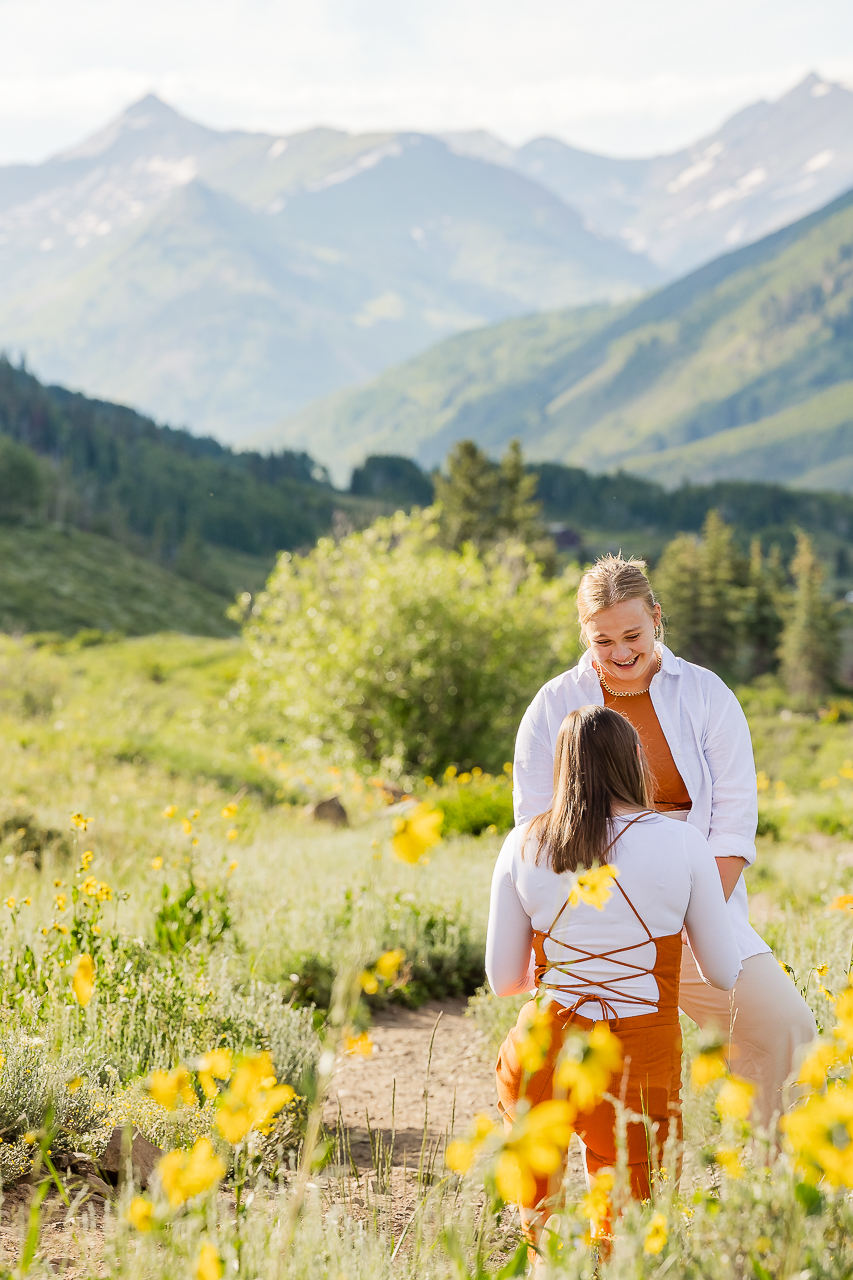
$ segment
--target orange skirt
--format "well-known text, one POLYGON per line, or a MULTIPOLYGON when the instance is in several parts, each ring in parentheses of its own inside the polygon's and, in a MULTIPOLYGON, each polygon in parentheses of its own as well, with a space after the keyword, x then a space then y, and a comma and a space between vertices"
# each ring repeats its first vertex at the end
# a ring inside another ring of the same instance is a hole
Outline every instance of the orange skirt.
MULTIPOLYGON (((648 1199, 651 1192, 651 1172, 653 1161, 659 1165, 672 1122, 681 1137, 681 1032, 676 1009, 622 1019, 610 1025, 621 1044, 624 1062, 622 1078, 611 1079, 609 1093, 622 1101, 626 1108, 650 1118, 653 1138, 644 1122, 632 1122, 627 1125, 627 1156, 633 1194, 640 1199, 648 1199)), ((555 1065, 566 1036, 574 1029, 589 1031, 595 1023, 552 1000, 546 1007, 552 1018, 551 1046, 540 1070, 526 1077, 518 1056, 517 1043, 524 1038, 537 1004, 533 999, 521 1009, 516 1023, 501 1047, 496 1066, 499 1107, 509 1128, 522 1096, 533 1106, 552 1098, 555 1065)), ((588 1112, 578 1114, 574 1128, 586 1146, 585 1159, 589 1174, 617 1163, 615 1106, 603 1099, 588 1112)), ((535 1196, 522 1207, 533 1208, 558 1192, 563 1174, 562 1168, 548 1178, 537 1178, 535 1196)))

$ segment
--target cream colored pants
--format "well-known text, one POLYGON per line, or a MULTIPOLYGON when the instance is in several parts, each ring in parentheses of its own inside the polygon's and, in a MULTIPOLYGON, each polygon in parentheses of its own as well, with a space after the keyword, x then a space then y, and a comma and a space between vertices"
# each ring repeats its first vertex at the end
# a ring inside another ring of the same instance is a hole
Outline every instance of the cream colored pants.
POLYGON ((701 1027, 716 1027, 729 1041, 729 1062, 732 1072, 750 1081, 756 1088, 756 1109, 762 1124, 769 1125, 773 1115, 785 1109, 784 1087, 798 1064, 802 1048, 817 1036, 813 1014, 788 976, 770 952, 746 958, 733 992, 723 992, 707 985, 700 976, 692 953, 686 944, 683 948, 679 1005, 682 1011, 701 1027))

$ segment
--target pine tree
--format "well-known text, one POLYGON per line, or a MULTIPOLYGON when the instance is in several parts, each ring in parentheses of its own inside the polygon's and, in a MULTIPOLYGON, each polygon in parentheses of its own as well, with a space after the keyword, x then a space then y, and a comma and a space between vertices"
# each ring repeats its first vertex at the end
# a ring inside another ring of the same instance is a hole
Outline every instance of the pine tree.
POLYGON ((696 655, 702 649, 700 599, 701 555, 698 539, 690 535, 682 533, 666 546, 654 575, 654 585, 661 600, 667 642, 674 652, 690 661, 697 661, 696 655))
POLYGON ((774 547, 767 558, 763 556, 760 540, 756 538, 751 545, 747 585, 744 593, 741 619, 742 647, 739 664, 743 678, 747 680, 777 671, 779 662, 778 652, 783 627, 780 606, 784 588, 784 579, 778 547, 774 547))
POLYGON ((526 472, 519 440, 512 440, 500 464, 500 501, 498 517, 499 530, 502 534, 515 536, 526 542, 532 542, 542 537, 543 530, 540 520, 541 503, 536 500, 538 479, 535 473, 526 472))
POLYGON ((501 501, 501 479, 499 469, 474 442, 465 440, 458 442, 449 453, 447 461, 447 477, 437 474, 435 480, 435 499, 442 506, 441 521, 445 545, 457 549, 468 541, 480 546, 493 542, 497 534, 501 501))
POLYGON ((830 688, 836 673, 839 636, 839 625, 833 603, 823 590, 824 572, 814 553, 810 539, 802 532, 797 535, 797 551, 790 568, 795 582, 793 596, 786 620, 779 651, 782 677, 790 694, 798 703, 806 705, 821 697, 830 688))

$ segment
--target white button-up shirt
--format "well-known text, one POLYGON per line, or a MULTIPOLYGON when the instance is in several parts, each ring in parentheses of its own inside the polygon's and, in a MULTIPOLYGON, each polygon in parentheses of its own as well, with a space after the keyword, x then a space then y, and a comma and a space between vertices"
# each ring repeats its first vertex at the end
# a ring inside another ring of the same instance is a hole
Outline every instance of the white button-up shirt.
MULTIPOLYGON (((707 839, 715 857, 738 856, 753 864, 756 854, 754 839, 757 822, 757 787, 750 732, 740 704, 722 680, 712 672, 675 656, 665 645, 659 645, 661 668, 651 681, 650 696, 662 730, 693 804, 687 820, 707 839)), ((513 778, 515 821, 520 824, 549 809, 553 796, 553 761, 559 729, 566 714, 583 706, 604 704, 600 682, 588 650, 575 668, 556 677, 540 689, 522 718, 516 741, 513 778)), ((750 924, 745 882, 741 876, 727 903, 742 959, 770 950, 750 924)))

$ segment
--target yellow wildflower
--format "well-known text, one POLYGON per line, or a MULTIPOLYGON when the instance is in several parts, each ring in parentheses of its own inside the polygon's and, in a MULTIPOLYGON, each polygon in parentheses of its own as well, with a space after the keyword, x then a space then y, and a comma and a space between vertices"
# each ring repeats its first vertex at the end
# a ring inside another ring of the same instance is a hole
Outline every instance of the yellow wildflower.
POLYGON ((89 875, 82 883, 80 887, 81 892, 89 896, 94 896, 98 893, 99 883, 96 877, 89 875))
POLYGON ((172 1207, 177 1207, 215 1185, 225 1173, 225 1165, 215 1153, 208 1137, 199 1137, 190 1151, 177 1149, 167 1153, 159 1162, 156 1169, 161 1185, 172 1207))
POLYGON ((537 1003, 524 1029, 524 1034, 515 1042, 520 1064, 525 1072, 532 1074, 542 1066, 552 1043, 552 1021, 546 1007, 542 1007, 537 1003))
POLYGON ((223 1265, 220 1257, 214 1245, 209 1242, 204 1242, 201 1247, 195 1273, 196 1280, 221 1280, 223 1273, 223 1265))
POLYGON ((573 1108, 563 1100, 551 1099, 536 1106, 514 1124, 512 1131, 499 1156, 495 1171, 495 1181, 500 1194, 505 1201, 527 1201, 535 1192, 535 1175, 550 1175, 559 1169, 572 1136, 573 1108))
POLYGON ((368 1057, 372 1056, 374 1046, 368 1032, 364 1031, 359 1036, 347 1036, 345 1043, 345 1050, 348 1055, 368 1057))
POLYGON ((95 977, 95 966, 91 955, 84 953, 79 956, 72 982, 73 991, 78 1002, 82 1007, 86 1007, 89 1003, 93 994, 95 977))
POLYGON ((81 812, 77 812, 71 814, 71 822, 74 827, 81 830, 86 831, 92 819, 84 816, 81 812))
POLYGON ((163 858, 160 856, 156 856, 151 862, 151 868, 157 871, 163 868, 163 858))
POLYGON ((611 1170, 603 1170, 597 1174, 590 1177, 590 1188, 578 1207, 581 1215, 589 1220, 592 1234, 597 1236, 609 1222, 611 1213, 611 1201, 610 1196, 614 1183, 614 1176, 611 1170))
POLYGON ((5 906, 10 910, 14 909, 16 904, 16 900, 14 896, 9 896, 5 901, 5 906))
POLYGON ((565 1091, 576 1111, 590 1111, 607 1089, 612 1076, 622 1065, 621 1046, 617 1036, 612 1033, 607 1023, 598 1021, 587 1035, 580 1033, 567 1037, 560 1055, 555 1074, 555 1082, 558 1088, 565 1091))
POLYGON ((126 1216, 128 1221, 137 1231, 144 1232, 151 1230, 153 1223, 153 1204, 143 1196, 138 1195, 133 1198, 128 1208, 126 1216))
POLYGON ((853 1051, 853 987, 849 987, 835 1000, 835 1012, 838 1020, 833 1032, 834 1037, 843 1042, 848 1052, 853 1051))
POLYGON ((55 907, 61 912, 66 911, 67 898, 65 894, 57 894, 55 897, 55 907))
POLYGON ((113 896, 112 890, 110 886, 104 882, 99 882, 95 895, 98 901, 111 901, 113 896))
POLYGON ((200 810, 197 808, 189 812, 189 818, 194 821, 200 817, 200 810))
POLYGON ((221 811, 221 816, 224 818, 231 818, 235 817, 238 811, 238 805, 232 802, 225 806, 221 811))
POLYGON ((568 897, 569 906, 576 907, 581 902, 601 910, 612 895, 612 884, 619 874, 617 867, 606 864, 597 868, 585 871, 578 875, 568 897))
POLYGON ((192 1105, 196 1101, 191 1085, 190 1074, 185 1066, 179 1066, 168 1072, 161 1070, 155 1071, 149 1076, 145 1087, 155 1102, 166 1109, 171 1110, 175 1109, 179 1096, 186 1105, 192 1105))
POLYGON ((721 1117, 726 1120, 747 1120, 750 1113, 755 1092, 755 1087, 747 1081, 737 1076, 731 1076, 724 1083, 717 1096, 716 1103, 717 1109, 721 1117))
POLYGON ((359 981, 362 990, 367 994, 374 994, 378 991, 379 985, 378 980, 375 974, 369 970, 365 970, 360 974, 359 981))
POLYGON ((375 971, 385 982, 390 983, 397 975, 406 958, 406 952, 402 949, 397 948, 384 952, 376 962, 375 971))
POLYGON ((193 825, 190 820, 185 818, 182 822, 182 827, 185 834, 191 834, 193 830, 193 825))
POLYGON ((720 1147, 715 1150, 714 1155, 715 1162, 719 1165, 730 1178, 739 1179, 743 1176, 744 1171, 739 1152, 736 1148, 720 1147))
POLYGON ((206 1097, 211 1098, 217 1095, 218 1091, 215 1080, 228 1081, 232 1071, 232 1056, 230 1050, 221 1048, 209 1052, 200 1059, 197 1065, 199 1081, 206 1097))
POLYGON ((174 817, 176 813, 176 805, 170 805, 163 809, 162 816, 170 819, 174 817))
POLYGON ((798 1076, 798 1082, 816 1089, 822 1089, 825 1084, 828 1071, 838 1064, 839 1059, 838 1046, 828 1041, 819 1041, 811 1050, 801 1064, 798 1076))
POLYGON ((230 841, 237 840, 239 833, 237 828, 230 828, 227 833, 227 839, 230 841))
POLYGON ((824 1094, 814 1094, 781 1118, 780 1125, 786 1135, 786 1142, 806 1176, 816 1182, 823 1176, 834 1186, 853 1187, 853 1093, 843 1085, 833 1081, 824 1094))
POLYGON ((27 1145, 31 1146, 35 1144, 37 1138, 37 1134, 31 1130, 22 1135, 22 1141, 27 1145))
POLYGON ((853 894, 848 893, 836 897, 829 905, 829 909, 834 910, 845 910, 853 912, 853 894))
POLYGON ((85 1083, 84 1079, 80 1074, 65 1082, 68 1092, 72 1093, 76 1092, 85 1083))
POLYGON ((394 852, 401 860, 413 864, 418 864, 427 850, 441 841, 440 830, 444 816, 441 811, 426 803, 421 803, 406 816, 399 817, 396 821, 392 844, 394 852))
POLYGON ((691 1087, 696 1091, 702 1091, 711 1083, 725 1076, 727 1069, 721 1046, 698 1052, 691 1063, 691 1087))
POLYGON ((90 865, 93 860, 94 854, 92 850, 87 850, 82 853, 80 863, 82 869, 86 870, 90 865))
POLYGON ((239 1063, 232 1077, 228 1091, 220 1096, 217 1126, 227 1141, 236 1146, 251 1130, 268 1133, 278 1112, 295 1097, 295 1091, 287 1084, 277 1084, 269 1051, 251 1057, 243 1058, 239 1063))
POLYGON ((484 1113, 479 1113, 474 1118, 474 1131, 470 1138, 454 1140, 447 1145, 445 1156, 445 1162, 448 1168, 461 1175, 467 1173, 473 1163, 479 1149, 485 1141, 495 1130, 495 1126, 490 1117, 484 1113))
POLYGON ((232 860, 229 864, 226 874, 228 878, 239 868, 239 862, 236 860, 232 860))
POLYGON ((22 905, 28 906, 31 905, 31 897, 27 895, 22 901, 22 905))
POLYGON ((644 1253, 654 1255, 660 1254, 666 1244, 668 1237, 666 1217, 661 1213, 656 1213, 652 1219, 644 1237, 644 1253))

